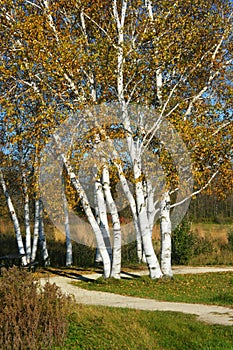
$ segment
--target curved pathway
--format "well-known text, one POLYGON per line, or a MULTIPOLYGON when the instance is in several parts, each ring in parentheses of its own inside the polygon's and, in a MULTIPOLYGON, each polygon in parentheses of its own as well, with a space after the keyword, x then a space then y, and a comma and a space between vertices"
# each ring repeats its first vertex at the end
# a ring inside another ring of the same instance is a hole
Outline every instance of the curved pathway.
MULTIPOLYGON (((99 274, 92 274, 90 275, 80 276, 80 278, 71 278, 62 276, 43 278, 40 280, 42 285, 46 282, 54 283, 61 288, 61 290, 65 293, 74 295, 76 302, 79 303, 91 305, 99 305, 115 307, 139 309, 139 310, 162 311, 171 311, 197 315, 199 320, 212 324, 229 325, 233 325, 233 309, 225 307, 212 305, 194 304, 175 302, 165 302, 142 298, 127 296, 104 292, 85 290, 71 284, 72 281, 76 282, 81 279, 91 278, 92 279, 99 277, 99 274)), ((174 273, 197 273, 210 272, 229 271, 233 271, 233 268, 196 268, 184 267, 180 268, 174 269, 174 273)), ((134 272, 132 273, 126 273, 127 277, 145 274, 145 272, 134 272)))

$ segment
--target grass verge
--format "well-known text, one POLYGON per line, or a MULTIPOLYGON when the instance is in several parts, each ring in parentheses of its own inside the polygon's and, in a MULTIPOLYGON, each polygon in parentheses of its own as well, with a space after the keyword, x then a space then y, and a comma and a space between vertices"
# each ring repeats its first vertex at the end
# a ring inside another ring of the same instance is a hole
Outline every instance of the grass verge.
POLYGON ((103 291, 125 295, 154 299, 164 301, 196 303, 221 305, 226 306, 233 307, 233 272, 221 272, 219 273, 191 274, 183 275, 175 275, 174 279, 169 279, 153 280, 146 276, 140 277, 133 279, 123 279, 119 280, 111 279, 104 280, 106 279, 101 278, 93 282, 77 282, 76 284, 80 287, 91 290, 103 291))
POLYGON ((196 321, 194 316, 170 312, 155 312, 92 306, 85 306, 77 305, 70 319, 70 326, 69 335, 63 347, 56 347, 56 350, 80 350, 110 350, 153 350, 195 350, 199 349, 206 350, 233 350, 233 327, 226 326, 208 325, 204 323, 196 321))

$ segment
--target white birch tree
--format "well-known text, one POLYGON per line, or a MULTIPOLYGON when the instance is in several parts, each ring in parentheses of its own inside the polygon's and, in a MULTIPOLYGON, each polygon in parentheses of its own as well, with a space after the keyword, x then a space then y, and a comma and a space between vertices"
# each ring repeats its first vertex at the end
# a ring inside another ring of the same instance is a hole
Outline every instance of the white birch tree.
POLYGON ((0 181, 3 192, 5 197, 9 212, 11 216, 12 221, 14 225, 14 228, 19 251, 20 254, 24 255, 22 258, 22 264, 25 265, 27 264, 27 260, 26 258, 24 246, 22 238, 20 226, 18 218, 10 195, 8 191, 1 167, 0 169, 0 181))
POLYGON ((39 240, 41 252, 41 256, 45 266, 46 267, 50 265, 49 252, 48 254, 47 243, 44 227, 44 219, 43 204, 41 199, 40 198, 39 205, 39 213, 40 217, 39 226, 39 240))
POLYGON ((63 188, 62 195, 63 205, 64 217, 64 221, 66 240, 66 266, 71 266, 73 262, 72 244, 71 239, 70 227, 69 216, 69 209, 65 193, 64 178, 63 181, 63 188))

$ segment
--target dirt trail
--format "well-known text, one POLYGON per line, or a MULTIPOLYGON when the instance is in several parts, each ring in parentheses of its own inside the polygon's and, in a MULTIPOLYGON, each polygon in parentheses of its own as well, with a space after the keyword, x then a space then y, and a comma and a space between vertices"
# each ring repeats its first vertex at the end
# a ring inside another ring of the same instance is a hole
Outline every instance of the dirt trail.
MULTIPOLYGON (((212 324, 229 325, 229 326, 233 325, 233 309, 221 306, 197 304, 193 304, 174 302, 163 302, 154 300, 120 295, 111 293, 85 290, 71 284, 72 281, 76 281, 87 278, 92 279, 98 278, 100 274, 93 274, 77 277, 79 278, 70 278, 62 276, 45 278, 41 279, 42 286, 48 279, 50 283, 56 283, 61 289, 65 293, 74 295, 76 302, 91 305, 99 305, 143 310, 160 311, 171 311, 197 315, 199 320, 212 324)), ((233 268, 198 267, 193 268, 189 267, 178 267, 174 269, 174 274, 193 273, 218 272, 221 271, 233 271, 233 268)), ((130 277, 147 274, 149 271, 141 271, 130 273, 122 274, 122 277, 126 276, 130 277)))

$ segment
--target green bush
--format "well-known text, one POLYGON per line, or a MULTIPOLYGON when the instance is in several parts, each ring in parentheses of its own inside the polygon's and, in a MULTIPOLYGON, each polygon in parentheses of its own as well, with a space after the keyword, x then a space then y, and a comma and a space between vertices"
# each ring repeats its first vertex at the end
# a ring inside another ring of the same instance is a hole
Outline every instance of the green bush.
POLYGON ((49 349, 54 345, 62 344, 68 329, 68 324, 67 317, 69 304, 71 300, 69 297, 64 296, 56 285, 47 283, 43 289, 40 286, 31 273, 19 269, 15 267, 7 271, 3 271, 3 275, 0 279, 0 296, 1 300, 0 307, 0 349, 23 350, 49 349))
POLYGON ((214 250, 213 243, 214 245, 214 240, 212 241, 204 237, 195 236, 194 239, 194 255, 196 256, 202 254, 204 254, 203 255, 212 253, 214 250))
POLYGON ((176 228, 172 234, 172 264, 183 265, 188 264, 191 259, 195 256, 212 253, 214 248, 213 246, 213 242, 203 237, 200 237, 194 234, 191 230, 191 223, 188 221, 184 221, 176 228))
POLYGON ((183 264, 187 264, 190 259, 194 254, 194 247, 195 239, 194 234, 190 231, 191 223, 187 221, 185 221, 178 225, 172 234, 172 264, 183 265, 183 264))

